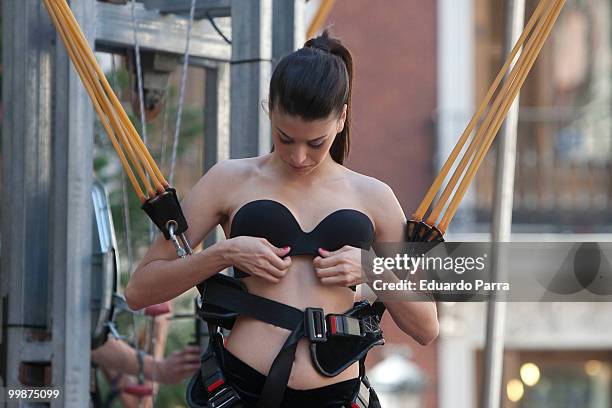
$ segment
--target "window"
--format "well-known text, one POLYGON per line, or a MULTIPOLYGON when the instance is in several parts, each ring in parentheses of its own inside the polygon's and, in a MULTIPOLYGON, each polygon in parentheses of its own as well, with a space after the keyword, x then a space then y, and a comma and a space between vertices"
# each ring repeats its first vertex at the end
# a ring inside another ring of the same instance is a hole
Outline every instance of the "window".
MULTIPOLYGON (((522 90, 521 96, 515 180, 514 221, 524 226, 537 225, 539 230, 544 225, 576 232, 609 232, 612 227, 612 99, 612 6, 608 0, 568 0, 565 7, 522 90)), ((491 1, 477 0, 476 60, 476 92, 478 101, 482 99, 501 65, 504 22, 504 2, 500 0, 491 1)), ((481 222, 489 222, 492 203, 496 155, 493 148, 478 174, 475 185, 477 219, 481 222)), ((537 4, 537 0, 528 0, 526 14, 527 20, 537 4)))

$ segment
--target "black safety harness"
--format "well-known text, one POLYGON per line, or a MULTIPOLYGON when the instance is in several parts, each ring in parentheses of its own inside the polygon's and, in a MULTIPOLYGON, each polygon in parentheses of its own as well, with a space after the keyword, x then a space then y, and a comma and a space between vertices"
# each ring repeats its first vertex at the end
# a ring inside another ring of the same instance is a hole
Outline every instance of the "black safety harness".
POLYGON ((370 404, 370 394, 374 393, 365 374, 365 357, 370 348, 384 343, 379 323, 385 306, 378 301, 371 305, 367 300, 356 302, 352 308, 343 314, 326 314, 322 308, 307 308, 303 310, 249 293, 237 279, 219 273, 202 283, 199 288, 201 292, 198 315, 208 323, 210 335, 209 346, 201 360, 201 369, 192 379, 187 389, 187 403, 193 408, 245 407, 236 390, 226 380, 222 371, 222 356, 223 338, 219 328, 231 329, 237 316, 244 315, 291 331, 269 370, 257 407, 274 408, 280 406, 289 378, 298 342, 305 336, 310 342, 311 356, 315 367, 320 373, 329 377, 335 376, 355 362, 359 361, 360 388, 346 406, 350 408, 365 408, 379 406, 370 404), (350 356, 337 356, 341 361, 331 369, 323 360, 343 351, 332 349, 322 350, 326 343, 336 341, 335 347, 341 347, 346 350, 349 341, 350 356))
MULTIPOLYGON (((358 360, 360 385, 351 401, 345 405, 349 408, 379 408, 378 399, 365 374, 365 359, 370 347, 384 344, 380 322, 386 306, 379 300, 371 304, 366 300, 356 302, 351 309, 342 314, 326 314, 322 308, 308 307, 303 311, 288 305, 249 293, 244 285, 237 279, 221 274, 217 274, 197 285, 200 294, 197 308, 198 316, 208 323, 209 331, 209 345, 201 359, 201 369, 193 377, 188 385, 186 398, 190 408, 217 408, 246 407, 236 390, 227 382, 222 370, 222 356, 223 338, 220 328, 231 330, 238 315, 244 315, 289 330, 290 333, 271 366, 256 408, 276 408, 280 406, 287 386, 299 340, 305 337, 310 341, 310 348, 313 365, 323 376, 334 377, 358 360)), ((142 207, 168 240, 172 242, 179 257, 191 255, 192 250, 185 236, 187 224, 174 189, 168 188, 164 193, 146 201, 142 207)))

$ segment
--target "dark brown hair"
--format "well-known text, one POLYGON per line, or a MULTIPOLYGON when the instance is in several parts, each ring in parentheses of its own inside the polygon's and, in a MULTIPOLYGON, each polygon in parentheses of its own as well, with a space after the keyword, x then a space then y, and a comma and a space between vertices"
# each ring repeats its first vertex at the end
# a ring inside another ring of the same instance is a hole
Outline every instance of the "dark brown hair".
POLYGON ((285 114, 300 116, 303 120, 314 120, 327 118, 332 114, 341 115, 344 104, 347 104, 347 115, 343 130, 336 137, 330 149, 330 153, 334 161, 343 164, 349 152, 350 144, 351 100, 353 76, 353 61, 349 50, 337 39, 331 38, 326 30, 321 36, 308 40, 302 48, 282 58, 274 70, 270 83, 269 98, 270 110, 280 109, 285 114))

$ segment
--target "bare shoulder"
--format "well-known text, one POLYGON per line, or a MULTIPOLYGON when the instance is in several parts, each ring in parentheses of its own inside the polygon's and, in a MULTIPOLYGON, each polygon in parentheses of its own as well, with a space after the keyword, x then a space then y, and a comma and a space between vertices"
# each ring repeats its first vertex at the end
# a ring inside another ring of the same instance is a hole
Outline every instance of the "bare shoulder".
POLYGON ((372 218, 375 226, 376 241, 396 241, 401 240, 406 219, 405 214, 392 188, 386 183, 373 177, 351 171, 351 178, 362 200, 364 207, 368 212, 372 218))
POLYGON ((252 174, 256 165, 257 158, 242 158, 240 159, 229 159, 220 161, 214 164, 200 179, 198 184, 207 184, 211 186, 220 187, 220 191, 214 191, 222 196, 226 196, 225 193, 229 193, 236 188, 252 174))
POLYGON ((384 182, 376 178, 356 172, 352 170, 348 170, 350 180, 356 191, 360 191, 359 196, 363 199, 364 205, 367 209, 373 211, 380 210, 384 211, 391 204, 397 200, 395 194, 390 186, 384 182))
POLYGON ((204 176, 209 175, 215 178, 238 177, 240 178, 248 176, 252 172, 258 158, 243 158, 239 159, 228 159, 217 162, 208 170, 204 176))
POLYGON ((208 208, 208 215, 214 217, 218 222, 222 222, 227 215, 228 205, 234 192, 240 188, 253 172, 257 158, 245 158, 243 159, 233 159, 223 160, 213 165, 200 179, 185 199, 185 205, 195 213, 191 216, 197 220, 202 212, 203 207, 208 208))

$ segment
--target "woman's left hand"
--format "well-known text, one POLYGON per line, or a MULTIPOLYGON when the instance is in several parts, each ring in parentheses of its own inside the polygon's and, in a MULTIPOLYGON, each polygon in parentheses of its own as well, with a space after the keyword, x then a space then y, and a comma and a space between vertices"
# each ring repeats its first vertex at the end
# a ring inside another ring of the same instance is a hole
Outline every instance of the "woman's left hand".
POLYGON ((361 249, 346 245, 341 248, 332 252, 319 247, 319 256, 313 259, 313 264, 316 275, 323 285, 331 285, 347 287, 359 284, 363 282, 363 276, 361 261, 361 249))

